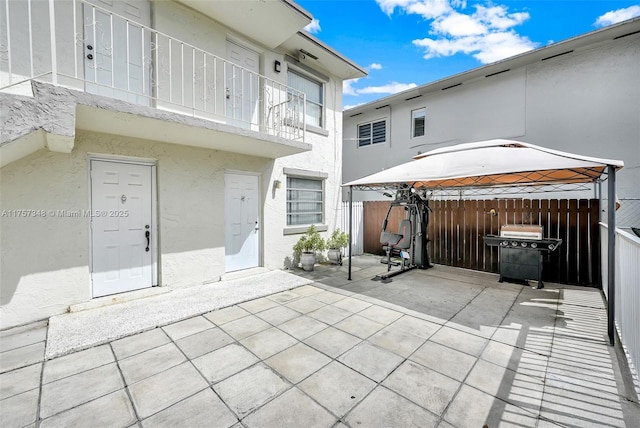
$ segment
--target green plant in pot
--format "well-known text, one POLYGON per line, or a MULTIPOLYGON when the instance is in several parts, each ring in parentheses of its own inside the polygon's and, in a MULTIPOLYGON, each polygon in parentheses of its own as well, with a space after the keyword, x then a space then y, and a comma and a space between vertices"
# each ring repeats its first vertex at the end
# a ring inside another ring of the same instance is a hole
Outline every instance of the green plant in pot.
POLYGON ((296 255, 299 255, 302 268, 306 271, 312 271, 316 261, 316 252, 325 250, 325 241, 316 229, 314 225, 311 225, 304 235, 301 236, 293 248, 296 255))
POLYGON ((331 236, 327 241, 326 245, 328 249, 328 258, 332 263, 342 265, 342 249, 348 245, 349 241, 349 236, 338 228, 334 230, 331 236))

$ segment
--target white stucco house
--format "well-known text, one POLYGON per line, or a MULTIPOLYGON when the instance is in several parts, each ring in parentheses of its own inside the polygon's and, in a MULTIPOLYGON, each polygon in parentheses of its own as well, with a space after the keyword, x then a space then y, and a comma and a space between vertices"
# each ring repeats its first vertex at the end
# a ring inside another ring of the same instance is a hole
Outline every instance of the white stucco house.
POLYGON ((218 280, 226 273, 255 267, 280 268, 290 263, 293 245, 311 223, 331 232, 339 221, 342 154, 342 81, 367 74, 360 67, 303 30, 313 16, 292 1, 102 0, 1 0, 0 5, 0 102, 2 107, 0 216, 1 228, 1 329, 63 313, 71 305, 104 296, 157 286, 177 288, 218 280))
MULTIPOLYGON (((534 50, 362 105, 344 111, 344 183, 412 160, 413 156, 442 147, 462 143, 502 138, 517 140, 552 149, 594 157, 623 160, 625 165, 617 177, 617 196, 623 204, 617 216, 619 226, 640 226, 640 78, 640 17, 534 50)), ((354 192, 354 199, 385 199, 380 192, 354 192)), ((579 197, 594 197, 593 190, 579 197)))

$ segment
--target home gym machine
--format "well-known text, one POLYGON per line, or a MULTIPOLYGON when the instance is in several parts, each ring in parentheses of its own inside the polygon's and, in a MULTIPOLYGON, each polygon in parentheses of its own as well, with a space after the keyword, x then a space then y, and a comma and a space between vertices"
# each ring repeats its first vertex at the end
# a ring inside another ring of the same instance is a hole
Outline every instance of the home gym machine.
POLYGON ((427 245, 429 241, 427 231, 427 227, 429 220, 429 212, 428 199, 413 188, 397 190, 395 199, 390 206, 383 222, 380 240, 386 255, 380 262, 387 264, 387 272, 376 276, 374 279, 384 280, 416 268, 425 269, 432 267, 430 263, 427 245), (390 215, 393 209, 404 209, 405 217, 400 223, 397 234, 387 230, 390 215), (391 271, 392 266, 399 266, 398 270, 391 271), (401 261, 394 261, 398 256, 401 261))

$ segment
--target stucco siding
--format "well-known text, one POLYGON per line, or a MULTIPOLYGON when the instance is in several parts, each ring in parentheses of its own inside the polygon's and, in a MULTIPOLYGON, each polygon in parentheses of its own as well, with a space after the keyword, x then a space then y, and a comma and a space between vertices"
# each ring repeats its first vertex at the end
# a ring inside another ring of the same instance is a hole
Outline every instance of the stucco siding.
MULTIPOLYGON (((68 305, 88 300, 91 296, 90 269, 90 226, 88 217, 66 217, 58 213, 63 211, 76 212, 90 209, 89 174, 89 154, 104 156, 114 155, 157 160, 157 182, 160 286, 179 287, 218 280, 225 271, 224 198, 224 170, 245 171, 267 176, 263 179, 268 182, 273 160, 103 134, 77 131, 76 148, 68 155, 41 150, 2 169, 2 210, 6 213, 15 210, 31 209, 44 212, 45 216, 12 217, 6 214, 2 219, 2 327, 17 324, 63 312, 68 305)), ((267 220, 277 214, 270 209, 264 215, 267 220)))

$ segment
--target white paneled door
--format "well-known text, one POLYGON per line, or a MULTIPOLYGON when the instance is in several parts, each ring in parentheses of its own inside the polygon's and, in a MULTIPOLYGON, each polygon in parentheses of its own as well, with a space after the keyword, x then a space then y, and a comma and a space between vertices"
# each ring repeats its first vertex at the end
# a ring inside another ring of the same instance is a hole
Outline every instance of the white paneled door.
POLYGON ((256 128, 258 124, 259 74, 259 54, 227 40, 227 58, 228 62, 225 69, 226 113, 229 124, 248 129, 256 128))
POLYGON ((228 272, 257 267, 259 263, 259 224, 259 177, 254 175, 225 173, 225 255, 226 271, 228 272))
POLYGON ((90 0, 94 4, 84 3, 84 53, 85 91, 144 105, 149 105, 150 88, 151 44, 150 33, 141 26, 150 26, 150 5, 148 0, 90 0))
POLYGON ((149 165, 91 160, 91 203, 92 279, 93 297, 99 297, 153 286, 153 251, 152 247, 154 228, 152 222, 152 175, 155 167, 149 165))

